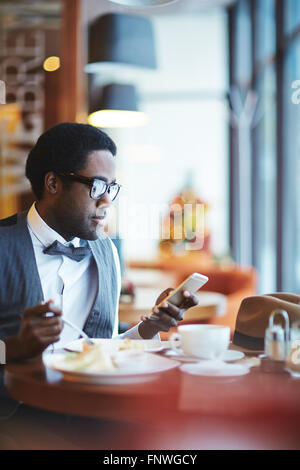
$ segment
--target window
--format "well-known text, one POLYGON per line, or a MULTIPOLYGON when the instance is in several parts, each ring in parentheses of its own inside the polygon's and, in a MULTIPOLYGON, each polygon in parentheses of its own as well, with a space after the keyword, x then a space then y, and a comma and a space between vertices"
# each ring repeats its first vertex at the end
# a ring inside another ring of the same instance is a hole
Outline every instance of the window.
POLYGON ((247 0, 243 0, 238 4, 234 24, 236 40, 234 46, 234 52, 233 56, 234 62, 234 81, 244 85, 248 83, 251 78, 252 71, 251 68, 252 67, 251 30, 250 4, 247 0))
POLYGON ((284 27, 285 33, 289 34, 293 33, 296 29, 300 27, 300 4, 299 0, 284 0, 285 6, 285 16, 284 27))
POLYGON ((231 124, 230 179, 230 210, 231 214, 230 229, 231 253, 237 263, 248 264, 252 262, 251 245, 251 240, 249 240, 249 232, 243 230, 244 225, 251 219, 251 181, 246 176, 251 174, 251 156, 249 128, 244 128, 243 123, 243 112, 247 95, 251 85, 252 73, 252 38, 251 15, 250 2, 245 0, 239 2, 234 10, 234 14, 229 18, 230 30, 230 83, 231 124))
POLYGON ((300 181, 300 175, 299 171, 300 159, 300 134, 299 130, 300 114, 300 106, 293 97, 294 91, 292 85, 296 80, 300 80, 300 36, 288 45, 285 56, 284 65, 283 94, 284 92, 283 123, 283 158, 284 162, 283 183, 283 222, 284 226, 283 239, 283 268, 282 286, 283 290, 291 290, 297 293, 300 289, 300 181))
POLYGON ((257 115, 254 121, 252 157, 253 166, 252 207, 252 218, 253 226, 252 230, 253 262, 259 273, 259 292, 276 291, 276 221, 277 214, 276 207, 277 179, 276 118, 277 104, 275 59, 276 45, 275 5, 273 0, 259 0, 254 3, 253 26, 254 30, 253 83, 258 100, 257 115))
POLYGON ((255 62, 260 63, 274 56, 276 49, 276 37, 275 14, 275 7, 274 0, 256 0, 255 5, 254 22, 255 32, 254 36, 255 42, 255 62))
POLYGON ((259 97, 262 115, 258 117, 259 121, 254 129, 253 164, 253 259, 253 264, 258 270, 260 275, 259 292, 270 292, 276 290, 276 205, 277 183, 276 178, 277 174, 276 133, 276 74, 274 64, 263 68, 256 79, 256 84, 255 88, 259 97))
MULTIPOLYGON (((251 140, 251 168, 244 181, 239 181, 241 175, 231 164, 231 187, 241 188, 240 192, 231 190, 231 241, 232 253, 237 256, 240 241, 243 237, 251 241, 251 263, 257 268, 259 275, 259 293, 275 291, 299 292, 300 286, 300 117, 300 0, 240 0, 230 9, 231 67, 231 86, 237 83, 242 84, 238 71, 243 68, 251 78, 247 80, 249 90, 255 93, 260 102, 253 122, 251 140), (235 209, 240 207, 243 196, 250 183, 252 223, 241 227, 240 239, 236 235, 240 222, 235 209), (244 38, 239 33, 239 29, 234 25, 244 23, 244 38), (246 54, 243 58, 235 51, 244 49, 246 54), (249 34, 252 47, 252 55, 249 59, 249 34)), ((235 143, 235 130, 231 128, 231 161, 241 163, 243 156, 241 150, 235 143)))

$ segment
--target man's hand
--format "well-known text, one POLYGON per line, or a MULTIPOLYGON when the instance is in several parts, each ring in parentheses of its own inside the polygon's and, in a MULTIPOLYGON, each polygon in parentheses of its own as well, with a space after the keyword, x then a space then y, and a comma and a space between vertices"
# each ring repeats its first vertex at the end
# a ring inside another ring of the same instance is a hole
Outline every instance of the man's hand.
POLYGON ((61 331, 63 327, 62 317, 62 311, 54 306, 53 300, 49 300, 48 302, 27 308, 23 313, 22 321, 19 333, 16 336, 5 339, 6 347, 6 358, 7 362, 11 360, 31 358, 40 354, 51 344, 59 341, 61 331), (52 312, 55 316, 47 317, 44 315, 48 312, 52 312))
POLYGON ((152 308, 152 315, 142 317, 142 322, 139 326, 139 334, 145 339, 151 339, 154 335, 160 331, 169 331, 171 327, 177 326, 179 321, 183 320, 185 311, 190 308, 198 304, 198 300, 197 296, 187 291, 183 292, 184 299, 179 307, 176 306, 169 301, 163 302, 161 306, 159 307, 156 306, 164 300, 174 289, 168 288, 160 294, 156 301, 156 305, 152 308))

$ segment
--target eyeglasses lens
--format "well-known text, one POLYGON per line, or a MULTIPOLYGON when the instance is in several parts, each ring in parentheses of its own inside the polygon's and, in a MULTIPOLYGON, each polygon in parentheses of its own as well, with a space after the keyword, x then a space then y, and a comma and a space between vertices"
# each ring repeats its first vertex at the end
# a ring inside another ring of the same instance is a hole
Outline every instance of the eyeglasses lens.
MULTIPOLYGON (((99 199, 104 196, 107 186, 105 182, 100 180, 95 180, 91 189, 91 197, 96 200, 99 199)), ((118 193, 119 189, 119 188, 118 184, 108 185, 108 192, 110 200, 113 201, 116 197, 118 193)))
POLYGON ((91 189, 91 194, 92 198, 97 199, 101 198, 105 193, 106 187, 106 183, 103 181, 99 180, 95 180, 91 189))
POLYGON ((116 184, 114 185, 109 186, 108 193, 109 191, 109 196, 112 202, 113 200, 114 202, 114 198, 115 199, 117 195, 119 190, 119 186, 116 184))

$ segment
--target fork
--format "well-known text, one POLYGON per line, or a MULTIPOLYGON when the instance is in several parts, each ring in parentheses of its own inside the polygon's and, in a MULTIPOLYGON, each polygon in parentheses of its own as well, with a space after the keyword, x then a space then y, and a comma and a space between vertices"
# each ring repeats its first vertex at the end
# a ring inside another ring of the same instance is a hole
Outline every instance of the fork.
POLYGON ((85 340, 88 345, 93 345, 95 344, 85 332, 68 320, 67 320, 64 318, 62 318, 62 319, 64 323, 72 328, 78 332, 85 340))

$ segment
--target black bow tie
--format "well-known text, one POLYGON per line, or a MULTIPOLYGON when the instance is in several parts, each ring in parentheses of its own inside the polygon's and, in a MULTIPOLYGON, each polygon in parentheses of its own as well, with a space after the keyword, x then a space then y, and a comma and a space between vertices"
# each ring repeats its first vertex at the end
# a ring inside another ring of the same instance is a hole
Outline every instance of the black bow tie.
POLYGON ((80 261, 84 258, 91 253, 90 249, 88 245, 76 248, 72 245, 70 246, 66 246, 56 240, 55 242, 54 242, 43 250, 44 253, 50 255, 64 255, 76 261, 80 261))

